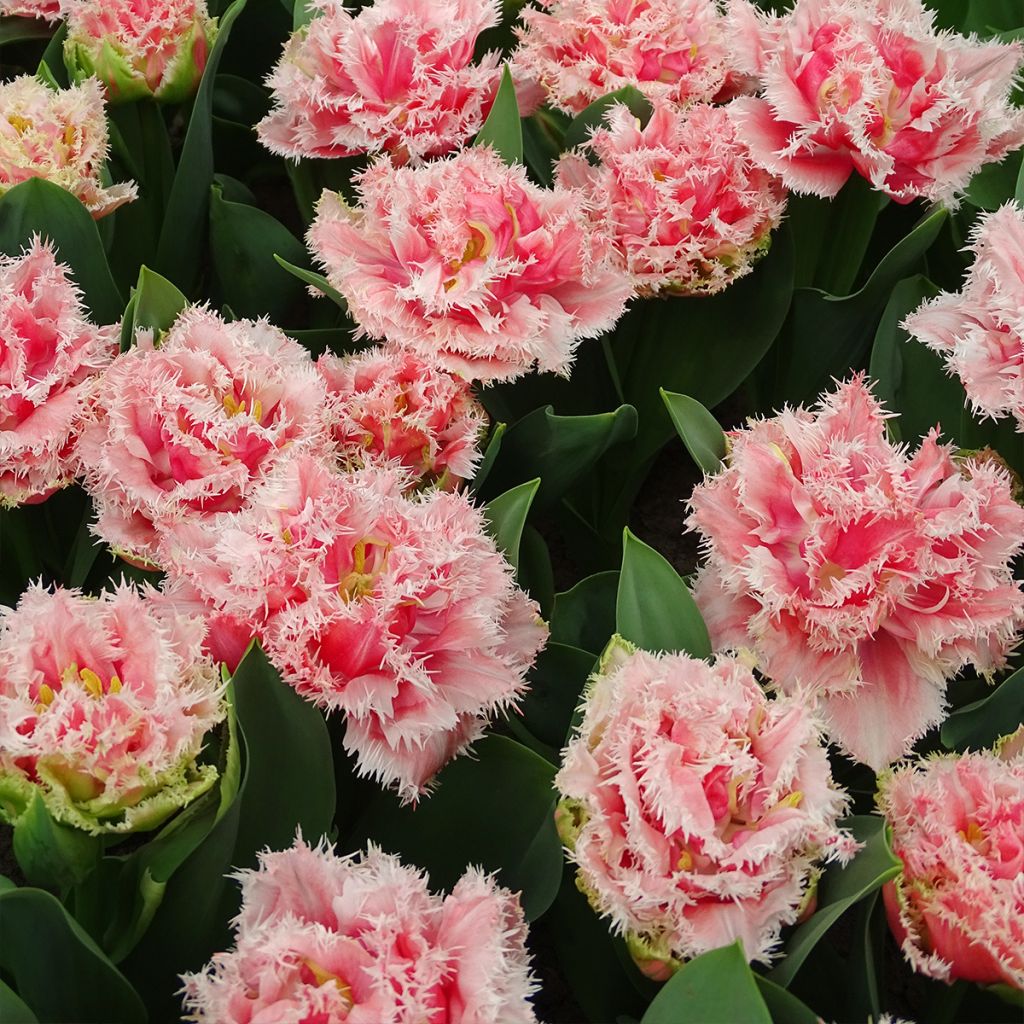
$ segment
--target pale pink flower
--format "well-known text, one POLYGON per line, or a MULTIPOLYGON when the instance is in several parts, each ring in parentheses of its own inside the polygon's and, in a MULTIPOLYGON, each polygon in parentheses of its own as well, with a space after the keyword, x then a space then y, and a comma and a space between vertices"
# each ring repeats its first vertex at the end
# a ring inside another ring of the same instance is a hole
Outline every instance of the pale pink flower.
POLYGON ((1024 990, 1024 756, 1006 749, 936 757, 895 770, 881 779, 878 802, 892 829, 892 848, 903 863, 902 874, 883 891, 891 928, 912 966, 923 974, 948 982, 958 979, 984 984, 1002 983, 1024 990))
POLYGON ((977 414, 993 417, 1014 416, 1019 431, 1024 431, 1024 211, 1010 202, 994 213, 981 215, 973 230, 970 248, 976 256, 960 293, 944 293, 924 303, 902 324, 909 333, 943 356, 949 372, 958 375, 977 414))
POLYGON ((0 815, 14 822, 38 792, 55 819, 95 833, 150 829, 212 786, 217 776, 214 765, 196 763, 206 733, 224 717, 220 678, 214 663, 201 652, 204 630, 202 620, 174 614, 151 603, 151 594, 123 585, 94 599, 74 590, 29 587, 15 609, 0 609, 0 815))
POLYGON ((365 463, 397 461, 413 475, 413 485, 436 484, 447 490, 472 477, 480 454, 478 446, 487 422, 486 414, 474 397, 467 381, 434 366, 411 352, 385 346, 340 357, 326 354, 316 363, 334 403, 331 427, 342 463, 355 469, 365 463))
POLYGON ((365 852, 340 858, 324 844, 311 848, 300 838, 286 851, 260 853, 258 869, 237 872, 242 891, 242 909, 234 922, 235 946, 215 955, 203 971, 183 977, 186 1019, 201 1024, 286 1024, 290 1022, 372 1024, 535 1024, 530 997, 536 989, 525 945, 527 929, 518 897, 475 868, 468 868, 447 897, 430 892, 427 875, 371 844, 365 852))
POLYGON ((728 467, 694 489, 688 526, 701 532, 709 558, 696 583, 695 595, 717 649, 750 650, 760 670, 784 691, 805 690, 819 699, 832 738, 855 758, 879 770, 901 755, 945 714, 945 683, 968 663, 987 675, 1002 666, 1024 620, 1024 598, 1009 565, 1024 543, 1024 510, 1013 501, 1008 471, 993 460, 955 459, 933 431, 912 456, 887 440, 884 413, 859 376, 822 398, 815 410, 791 409, 732 433, 728 467))
POLYGON ((199 85, 217 29, 216 20, 209 17, 205 0, 61 0, 68 30, 64 46, 65 61, 72 79, 81 80, 94 76, 104 83, 110 103, 152 98, 161 102, 179 102, 188 98, 199 85))
POLYGON ((587 147, 600 161, 591 165, 584 151, 563 155, 557 170, 559 183, 583 187, 609 229, 632 282, 640 295, 701 293, 714 294, 751 270, 754 262, 770 248, 772 230, 779 225, 785 206, 785 192, 779 180, 754 164, 724 108, 699 104, 683 110, 658 102, 649 123, 643 128, 625 105, 615 105, 606 115, 606 124, 594 130, 587 147))
POLYGON ((290 37, 281 60, 266 81, 273 93, 274 107, 258 126, 259 139, 272 151, 286 157, 341 157, 387 151, 400 163, 454 151, 480 130, 500 81, 499 53, 492 51, 473 64, 474 47, 481 32, 500 23, 499 0, 375 0, 353 14, 338 0, 317 0, 315 17, 290 37))
POLYGON ((900 203, 920 197, 951 204, 981 166, 1024 144, 1024 113, 1011 106, 1010 95, 1024 55, 1022 43, 979 42, 933 28, 934 15, 918 0, 797 0, 791 11, 779 17, 764 14, 746 0, 732 0, 730 35, 739 69, 760 79, 762 98, 740 98, 731 109, 755 159, 796 191, 834 197, 854 170, 900 203))
POLYGON ((284 678, 303 696, 346 715, 345 747, 356 754, 359 770, 397 788, 404 799, 416 799, 440 768, 481 736, 491 714, 512 706, 525 688, 525 676, 547 634, 536 607, 514 584, 511 568, 485 533, 482 515, 463 495, 431 490, 410 499, 403 497, 407 475, 371 467, 341 475, 309 456, 290 459, 252 496, 251 507, 225 524, 188 523, 166 535, 160 561, 217 615, 227 616, 232 630, 247 622, 284 678))
POLYGON ((563 795, 557 814, 559 830, 578 869, 577 884, 598 912, 609 917, 614 931, 625 934, 631 953, 646 974, 663 979, 681 961, 741 939, 747 959, 768 962, 783 925, 795 922, 817 879, 819 861, 850 857, 857 844, 835 824, 847 805, 845 795, 834 787, 819 729, 800 698, 767 699, 749 669, 735 659, 721 658, 711 665, 683 654, 650 655, 615 637, 585 691, 582 722, 565 751, 555 785, 563 795))
POLYGON ((514 70, 522 76, 536 79, 547 91, 551 105, 575 115, 595 100, 625 86, 633 86, 652 99, 682 105, 713 100, 733 85, 725 21, 715 0, 552 0, 521 8, 520 16, 524 27, 516 29, 521 43, 513 57, 514 70))
POLYGON ((77 454, 98 514, 95 533, 119 553, 139 562, 154 562, 159 531, 185 518, 221 518, 242 508, 249 493, 286 451, 306 447, 327 453, 331 445, 326 425, 326 389, 305 349, 264 320, 226 322, 206 308, 192 307, 181 314, 156 348, 151 337, 141 332, 136 346, 121 354, 101 377, 95 391, 95 410, 78 443, 77 454))
POLYGON ((522 165, 508 166, 489 148, 474 147, 419 168, 396 168, 381 159, 358 176, 359 206, 349 207, 338 193, 324 192, 308 240, 333 285, 343 294, 362 333, 406 347, 450 371, 477 380, 509 379, 526 372, 536 363, 542 370, 567 373, 578 342, 610 328, 621 314, 632 288, 613 262, 613 250, 606 232, 587 218, 584 193, 561 187, 546 190, 530 182, 522 165))
POLYGON ((17 258, 0 256, 0 507, 40 501, 75 477, 70 453, 82 425, 84 409, 95 382, 95 375, 110 362, 117 348, 117 327, 96 327, 88 319, 67 267, 57 262, 51 245, 35 237, 17 258))
POLYGON ((17 16, 35 18, 51 22, 55 22, 61 19, 60 0, 0 0, 0 16, 17 16))
POLYGON ((0 84, 0 195, 29 178, 39 177, 50 181, 76 196, 96 219, 104 216, 137 196, 135 183, 119 183, 104 187, 101 182, 101 171, 108 152, 108 134, 102 88, 96 80, 91 79, 63 90, 53 90, 33 76, 25 75, 0 84))

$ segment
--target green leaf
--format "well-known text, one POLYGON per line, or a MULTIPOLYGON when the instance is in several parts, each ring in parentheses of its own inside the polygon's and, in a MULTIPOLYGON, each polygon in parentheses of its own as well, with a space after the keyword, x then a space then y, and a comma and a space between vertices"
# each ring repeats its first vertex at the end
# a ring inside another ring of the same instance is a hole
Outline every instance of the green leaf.
POLYGON ((257 207, 225 199, 223 188, 217 181, 211 187, 209 217, 211 258, 219 296, 234 309, 239 317, 253 319, 265 316, 276 323, 283 320, 300 297, 302 290, 295 277, 282 271, 282 263, 300 264, 308 261, 306 249, 286 227, 269 214, 257 207))
POLYGON ((537 508, 550 508, 572 485, 585 476, 609 449, 634 437, 637 429, 637 415, 632 406, 624 405, 610 412, 581 416, 556 415, 551 405, 536 409, 509 428, 502 439, 501 447, 483 494, 489 497, 525 480, 540 477, 537 508))
POLYGON ((607 111, 616 104, 625 104, 645 127, 653 112, 650 102, 635 86, 627 85, 594 101, 572 120, 565 132, 563 149, 568 150, 581 145, 588 140, 593 129, 602 125, 607 111))
POLYGON ((962 708, 952 714, 943 722, 940 732, 941 741, 947 749, 962 751, 970 749, 977 750, 990 746, 1001 737, 1013 733, 1024 720, 1024 667, 1005 678, 989 695, 962 708))
POLYGON ((834 295, 848 295, 857 278, 880 211, 889 198, 881 194, 861 175, 853 174, 837 196, 827 206, 815 201, 816 216, 828 220, 827 237, 816 257, 813 281, 816 288, 834 295))
POLYGON ((0 979, 0 1019, 7 1024, 38 1024, 38 1018, 24 1001, 4 982, 0 979))
POLYGON ((26 878, 31 884, 46 888, 65 890, 85 879, 99 863, 101 848, 99 838, 54 820, 46 806, 40 793, 36 791, 26 809, 18 818, 14 826, 13 845, 15 856, 26 878))
POLYGON ((54 31, 53 26, 42 20, 29 17, 5 16, 0 18, 0 46, 15 43, 45 39, 49 39, 54 31))
POLYGON ((522 163, 523 153, 523 139, 520 115, 513 82, 508 65, 503 70, 501 81, 490 111, 475 140, 473 145, 490 145, 507 164, 522 163))
POLYGON ((48 77, 56 82, 59 88, 68 88, 69 80, 63 57, 64 45, 67 34, 67 22, 63 20, 52 36, 44 51, 40 60, 40 70, 44 69, 48 77))
POLYGON ((180 313, 189 305, 187 298, 174 284, 146 266, 141 266, 138 281, 125 313, 124 322, 130 322, 132 327, 127 346, 122 335, 122 352, 132 344, 139 329, 148 329, 154 331, 154 337, 158 342, 161 335, 170 329, 180 313))
POLYGON ((1014 196, 1016 203, 1020 206, 1024 206, 1024 158, 1022 160, 1020 171, 1017 178, 1014 196))
POLYGON ((772 1019, 742 950, 741 942, 705 953, 683 965, 659 992, 644 1015, 640 1024, 772 1024, 772 1019))
POLYGON ((471 485, 471 489, 475 492, 479 491, 486 481, 501 448, 502 440, 508 426, 503 422, 495 422, 493 426, 482 457, 471 485))
POLYGON ((850 817, 844 824, 864 846, 846 867, 834 865, 826 869, 818 884, 817 905, 814 915, 794 929, 785 945, 785 957, 768 975, 769 979, 783 987, 788 987, 812 949, 839 917, 860 900, 875 892, 901 871, 902 864, 889 848, 884 819, 871 815, 850 817))
POLYGON ((1020 176, 1024 171, 1024 162, 1021 151, 1014 151, 999 163, 986 164, 971 179, 966 195, 967 201, 981 210, 994 211, 1013 197, 1020 176))
POLYGON ((77 923, 50 893, 34 888, 18 888, 0 892, 0 964, 21 998, 41 1020, 106 1024, 143 1024, 147 1019, 146 1007, 125 978, 77 923))
POLYGON ((589 652, 570 646, 549 641, 538 657, 528 676, 529 686, 520 704, 523 723, 530 733, 553 751, 556 758, 564 742, 588 677, 594 666, 595 656, 589 652))
POLYGON ((619 634, 639 647, 649 651, 683 651, 697 658, 710 657, 712 650, 707 628, 686 584, 671 565, 661 554, 638 538, 627 528, 624 532, 624 549, 616 603, 616 627, 619 634))
POLYGON ((603 572, 586 577, 569 590, 556 595, 551 620, 550 641, 584 650, 596 658, 616 630, 616 604, 620 573, 616 570, 603 572))
POLYGON ((198 278, 207 224, 207 214, 214 169, 212 133, 212 113, 215 81, 217 70, 233 24, 245 7, 247 0, 235 0, 219 20, 219 28, 196 95, 177 169, 171 189, 157 250, 156 265, 163 274, 180 283, 187 293, 192 293, 198 278))
POLYGON ((334 302, 342 311, 347 313, 347 303, 340 293, 330 285, 326 277, 316 272, 293 265, 275 253, 274 258, 279 265, 295 277, 307 284, 313 286, 334 302))
POLYGON ((721 469, 727 450, 725 434, 715 417, 700 403, 690 397, 669 392, 661 389, 660 393, 678 434, 697 465, 707 474, 715 474, 721 469))
POLYGON ((0 252, 16 257, 36 234, 55 243, 58 260, 69 265, 86 304, 96 321, 102 324, 112 324, 120 319, 124 304, 112 277, 95 221, 78 199, 54 184, 41 178, 30 178, 0 196, 0 252))
POLYGON ((497 546, 504 554, 509 563, 518 571, 520 543, 526 519, 540 484, 540 479, 534 479, 511 489, 491 500, 486 506, 484 512, 489 528, 497 546))
POLYGON ((760 994, 770 1014, 773 1024, 821 1024, 821 1017, 800 1000, 785 989, 759 974, 755 974, 754 979, 760 994))
POLYGON ((297 30, 312 21, 317 11, 308 0, 295 0, 292 8, 293 16, 293 29, 297 30))
POLYGON ((554 766, 519 743, 499 735, 489 735, 474 745, 473 755, 456 758, 438 774, 435 791, 415 805, 401 805, 394 793, 378 791, 371 796, 345 844, 347 849, 362 849, 369 839, 429 872, 432 889, 450 889, 469 865, 479 865, 486 871, 497 871, 500 883, 522 894, 522 905, 530 921, 544 913, 555 898, 562 875, 563 857, 554 826, 554 766))

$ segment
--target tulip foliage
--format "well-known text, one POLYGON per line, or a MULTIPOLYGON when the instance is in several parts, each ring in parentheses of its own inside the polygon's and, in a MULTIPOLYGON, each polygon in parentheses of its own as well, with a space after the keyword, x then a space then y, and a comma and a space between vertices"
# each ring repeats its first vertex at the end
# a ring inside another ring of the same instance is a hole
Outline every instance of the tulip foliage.
POLYGON ((1024 258, 1024 11, 998 0, 678 0, 0 0, 0 1018, 14 1022, 397 1024, 1018 1021, 1024 997, 1024 258))

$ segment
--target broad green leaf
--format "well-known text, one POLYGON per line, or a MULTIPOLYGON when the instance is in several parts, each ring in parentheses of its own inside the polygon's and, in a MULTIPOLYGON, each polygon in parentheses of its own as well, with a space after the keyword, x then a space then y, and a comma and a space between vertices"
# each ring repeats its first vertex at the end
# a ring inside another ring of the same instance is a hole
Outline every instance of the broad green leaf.
POLYGON ((181 284, 187 293, 192 292, 198 279, 207 224, 207 214, 213 173, 212 112, 215 80, 219 64, 230 35, 232 26, 245 7, 247 0, 235 0, 219 20, 218 34, 210 53, 195 99, 177 169, 168 200, 155 263, 160 272, 181 284))
POLYGON ((120 319, 124 304, 112 277, 95 221, 78 199, 54 184, 41 178, 33 178, 19 184, 0 197, 0 252, 16 257, 36 234, 53 242, 59 261, 69 266, 74 280, 82 292, 85 303, 99 324, 112 324, 120 319))
POLYGON ((69 80, 63 57, 64 45, 67 34, 67 22, 63 21, 51 37, 40 59, 40 70, 45 69, 46 75, 55 81, 60 88, 68 88, 69 80))
POLYGON ((551 620, 550 641, 584 650, 596 658, 616 630, 616 604, 619 581, 619 571, 606 571, 586 577, 569 590, 556 595, 551 620))
POLYGON ((740 942, 707 952, 684 964, 663 987, 644 1014, 641 1024, 771 1024, 771 1016, 744 955, 740 942))
POLYGON ((307 284, 313 286, 334 302, 342 311, 347 313, 347 303, 338 291, 328 282, 327 278, 316 272, 296 266, 282 258, 279 254, 274 253, 274 258, 279 265, 295 277, 307 284))
POLYGON ((565 132, 563 150, 569 150, 581 145, 588 140, 593 130, 603 124, 606 112, 616 104, 625 104, 645 127, 653 111, 649 99, 633 86, 627 85, 594 101, 572 120, 565 132))
POLYGON ((889 201, 865 179, 855 172, 839 193, 828 205, 815 202, 818 217, 827 218, 828 232, 826 240, 817 255, 813 281, 815 287, 834 295, 848 295, 856 280, 867 250, 882 204, 889 201))
POLYGON ((0 979, 0 1020, 8 1024, 38 1024, 38 1018, 24 1001, 4 982, 0 979))
POLYGON ((586 475, 611 447, 635 437, 637 422, 636 412, 630 405, 623 405, 611 412, 582 416, 564 416, 555 414, 551 406, 535 409, 507 430, 487 483, 481 493, 488 498, 525 480, 541 477, 536 506, 541 509, 550 507, 576 482, 586 475))
POLYGON ((54 27, 43 20, 29 17, 9 16, 0 17, 0 47, 9 44, 36 40, 49 39, 54 31, 54 27))
POLYGON ((594 666, 595 658, 590 652, 566 645, 549 641, 538 657, 528 676, 529 686, 520 704, 523 723, 530 733, 557 754, 563 745, 572 719, 588 677, 594 666))
POLYGON ((394 793, 379 791, 370 797, 344 845, 349 849, 363 849, 369 839, 429 872, 432 889, 450 889, 469 865, 479 865, 486 871, 497 871, 501 884, 521 893, 526 918, 533 920, 545 912, 555 897, 562 874, 563 855, 554 833, 554 766, 519 743, 499 735, 489 735, 474 745, 472 756, 458 757, 439 773, 434 791, 414 805, 401 805, 394 793))
POLYGON ((1024 669, 1018 669, 999 684, 989 695, 954 712, 943 722, 940 732, 941 741, 947 749, 963 751, 969 749, 977 750, 991 745, 1002 736, 1012 734, 1024 720, 1024 669))
POLYGON ((550 615, 554 598, 554 583, 553 568, 547 542, 542 534, 533 525, 525 524, 520 541, 518 575, 518 583, 540 606, 541 614, 545 619, 550 615))
POLYGON ((484 512, 491 533, 497 546, 504 554, 509 563, 518 571, 520 543, 526 519, 540 484, 540 479, 534 479, 510 489, 491 500, 485 507, 484 512))
POLYGON ((147 1019, 146 1007, 126 979, 85 932, 50 893, 34 888, 18 888, 0 892, 0 965, 23 1001, 43 1021, 107 1024, 143 1024, 147 1019))
POLYGON ((800 1000, 785 989, 759 974, 755 974, 754 978, 759 992, 770 1014, 773 1024, 820 1024, 822 1018, 800 1000))
MULTIPOLYGON (((138 282, 125 314, 125 321, 131 320, 132 330, 129 345, 134 343, 136 330, 145 329, 153 330, 155 340, 159 341, 161 335, 169 330, 179 315, 189 304, 184 294, 172 282, 143 265, 139 272, 138 282)), ((127 348, 122 337, 122 352, 127 348)))
POLYGON ((503 437, 508 426, 503 422, 495 422, 493 426, 475 475, 470 488, 477 493, 487 480, 501 447, 503 437))
POLYGON ((860 900, 875 892, 900 872, 902 865, 889 848, 884 819, 871 815, 851 817, 844 823, 859 841, 866 844, 846 867, 835 865, 828 867, 819 881, 816 910, 809 919, 795 928, 785 945, 785 956, 769 974, 770 980, 783 987, 788 986, 815 945, 842 914, 860 900))
POLYGON ((708 631, 686 583, 662 555, 631 533, 627 528, 624 532, 623 556, 616 601, 616 627, 619 634, 642 649, 650 651, 685 652, 696 658, 708 658, 712 652, 708 631))
POLYGON ((718 422, 706 408, 694 399, 660 389, 660 393, 679 436, 697 465, 707 474, 712 475, 721 469, 727 450, 725 434, 718 422))
POLYGON ((99 863, 101 849, 100 838, 54 820, 37 790, 25 810, 18 818, 14 827, 13 848, 17 861, 29 883, 48 889, 65 890, 84 880, 99 863))
POLYGON ((967 201, 981 210, 994 211, 1013 197, 1020 176, 1024 171, 1024 161, 1020 150, 1012 152, 1000 163, 985 164, 972 178, 966 194, 967 201))
POLYGON ((1018 176, 1016 184, 1014 196, 1016 203, 1020 206, 1024 206, 1024 159, 1022 159, 1021 167, 1018 176))
POLYGON ((310 0, 294 0, 292 7, 293 17, 293 28, 297 30, 310 22, 316 14, 316 10, 310 2, 310 0))
POLYGON ((302 293, 301 287, 292 275, 283 270, 278 255, 291 265, 308 262, 306 249, 283 224, 260 208, 226 199, 222 185, 216 182, 212 185, 209 210, 210 250, 218 293, 239 317, 255 319, 266 315, 273 323, 283 320, 302 293))
POLYGON ((490 145, 507 164, 523 163, 523 139, 520 115, 513 82, 508 65, 503 68, 501 82, 489 113, 475 140, 473 145, 490 145))

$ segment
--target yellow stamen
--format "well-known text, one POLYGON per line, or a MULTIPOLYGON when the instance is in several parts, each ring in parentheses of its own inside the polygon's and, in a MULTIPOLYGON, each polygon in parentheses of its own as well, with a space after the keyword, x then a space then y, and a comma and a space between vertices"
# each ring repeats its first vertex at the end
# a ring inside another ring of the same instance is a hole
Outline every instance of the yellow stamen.
POLYGON ((32 122, 28 119, 16 114, 8 115, 8 121, 20 135, 22 134, 32 126, 32 122))
POLYGON ((515 240, 520 236, 521 230, 520 225, 516 211, 510 203, 506 202, 505 201, 504 206, 512 222, 513 228, 512 239, 515 240))
POLYGON ((677 862, 677 870, 684 871, 691 871, 693 867, 693 857, 689 850, 683 850, 677 862))
POLYGON ((282 538, 286 544, 290 545, 295 541, 289 527, 288 529, 286 526, 282 532, 282 538))
POLYGON ((76 135, 76 131, 73 125, 67 125, 64 130, 63 137, 64 144, 69 147, 75 142, 76 135))
POLYGON ((83 685, 87 692, 96 699, 103 695, 103 685, 99 676, 91 669, 86 668, 81 670, 79 674, 83 685))
POLYGON ((44 683, 39 688, 37 702, 43 707, 48 707, 54 699, 55 693, 53 689, 48 685, 44 683))
POLYGON ((311 959, 304 959, 303 962, 312 975, 318 987, 333 982, 340 992, 349 1008, 353 1003, 350 987, 337 975, 329 971, 311 959))
POLYGON ((799 807, 803 799, 802 791, 794 791, 780 800, 775 806, 778 808, 790 807, 795 808, 799 807))
POLYGON ((263 417, 262 402, 255 398, 252 403, 251 414, 256 421, 261 422, 263 417))
POLYGON ((245 400, 239 401, 232 393, 223 395, 222 404, 229 417, 232 417, 245 410, 245 400))
POLYGON ((493 233, 487 224, 479 221, 466 221, 473 234, 468 242, 462 258, 463 264, 475 258, 486 258, 495 248, 495 239, 493 233))
POLYGON ((122 682, 116 674, 111 676, 108 686, 107 693, 119 693, 122 689, 122 682))

